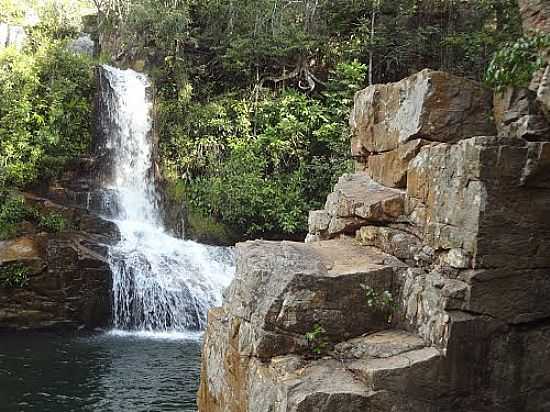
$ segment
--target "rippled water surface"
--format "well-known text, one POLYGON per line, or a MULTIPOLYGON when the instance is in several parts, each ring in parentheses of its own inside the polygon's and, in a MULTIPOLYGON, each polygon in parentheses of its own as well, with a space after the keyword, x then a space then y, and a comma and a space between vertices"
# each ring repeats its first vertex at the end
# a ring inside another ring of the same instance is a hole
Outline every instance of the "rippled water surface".
POLYGON ((200 341, 196 335, 183 340, 181 335, 149 336, 133 336, 125 334, 113 334, 82 338, 68 338, 45 336, 0 337, 0 411, 38 411, 42 412, 89 411, 196 411, 196 392, 198 388, 200 360, 200 341))

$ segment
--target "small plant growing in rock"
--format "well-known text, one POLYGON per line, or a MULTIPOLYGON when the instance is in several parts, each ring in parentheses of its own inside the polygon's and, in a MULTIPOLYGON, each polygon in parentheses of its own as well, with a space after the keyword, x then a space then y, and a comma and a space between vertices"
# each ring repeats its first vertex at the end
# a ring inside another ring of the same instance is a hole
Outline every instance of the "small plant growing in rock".
POLYGON ((385 316, 387 323, 391 323, 393 319, 394 312, 398 309, 398 305, 390 291, 386 290, 380 293, 370 286, 362 285, 362 287, 365 291, 368 306, 378 311, 382 312, 385 316))
POLYGON ((25 220, 29 220, 33 218, 31 209, 25 206, 24 198, 13 193, 5 192, 0 194, 0 240, 8 239, 16 236, 17 232, 17 225, 25 220))
POLYGON ((328 346, 328 344, 325 338, 326 331, 323 327, 318 324, 315 324, 312 330, 306 333, 305 336, 307 343, 309 352, 316 358, 321 356, 326 350, 328 346))
POLYGON ((22 288, 26 286, 29 280, 29 268, 22 264, 14 264, 4 267, 0 267, 0 287, 5 288, 22 288))
POLYGON ((39 226, 44 231, 51 233, 56 233, 61 232, 68 229, 69 225, 65 217, 59 213, 51 212, 51 213, 44 215, 40 217, 39 226))

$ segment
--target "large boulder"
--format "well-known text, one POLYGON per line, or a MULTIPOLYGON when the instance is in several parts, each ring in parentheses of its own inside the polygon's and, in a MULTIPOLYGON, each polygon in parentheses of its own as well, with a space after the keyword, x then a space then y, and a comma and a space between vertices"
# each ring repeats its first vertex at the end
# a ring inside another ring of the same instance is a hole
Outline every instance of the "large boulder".
POLYGON ((550 124, 546 117, 541 103, 537 98, 537 94, 529 89, 510 87, 501 92, 495 94, 494 103, 494 112, 498 135, 504 137, 522 138, 531 141, 546 140, 550 139, 550 124))
POLYGON ((424 139, 437 142, 454 142, 474 136, 493 135, 496 128, 491 120, 492 94, 478 83, 441 72, 426 69, 397 83, 370 86, 356 94, 350 121, 353 133, 352 144, 352 154, 357 157, 366 157, 373 153, 382 153, 397 149, 401 145, 416 139, 424 139))
POLYGON ((352 241, 331 241, 308 244, 288 242, 268 242, 256 241, 237 245, 237 275, 225 295, 224 311, 239 323, 239 345, 242 352, 262 358, 307 351, 306 335, 318 326, 324 329, 323 333, 328 343, 346 339, 371 331, 385 329, 388 325, 388 319, 382 311, 373 310, 366 296, 366 287, 380 294, 385 292, 395 294, 394 274, 397 269, 404 266, 400 261, 375 249, 356 246, 352 241), (348 311, 350 307, 354 308, 353 314, 348 311))
POLYGON ((361 171, 341 178, 322 210, 310 212, 308 244, 257 242, 238 247, 237 276, 224 298, 224 307, 211 312, 204 348, 199 403, 200 412, 235 411, 416 411, 439 412, 546 411, 550 406, 550 326, 550 279, 549 275, 550 212, 550 138, 540 102, 530 90, 510 90, 496 97, 494 123, 491 117, 491 96, 478 84, 438 72, 425 71, 396 84, 371 86, 357 95, 352 118, 354 150, 361 171), (324 357, 312 356, 309 339, 321 324, 329 348, 324 357), (383 291, 391 293, 391 315, 377 307, 388 297, 383 291), (386 324, 376 322, 376 313, 386 314, 386 324), (361 301, 360 288, 368 302, 361 301))

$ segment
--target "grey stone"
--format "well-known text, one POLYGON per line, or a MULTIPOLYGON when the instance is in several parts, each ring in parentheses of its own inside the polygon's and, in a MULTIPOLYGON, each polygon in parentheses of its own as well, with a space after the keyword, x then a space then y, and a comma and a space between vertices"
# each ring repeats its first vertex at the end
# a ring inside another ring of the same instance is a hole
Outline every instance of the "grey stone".
POLYGON ((86 33, 81 33, 78 38, 74 39, 68 46, 73 53, 85 55, 92 57, 94 56, 96 52, 95 48, 95 44, 90 35, 86 33))
POLYGON ((19 26, 11 25, 4 23, 0 22, 0 50, 9 47, 13 47, 18 50, 22 49, 27 39, 27 35, 23 27, 19 26))

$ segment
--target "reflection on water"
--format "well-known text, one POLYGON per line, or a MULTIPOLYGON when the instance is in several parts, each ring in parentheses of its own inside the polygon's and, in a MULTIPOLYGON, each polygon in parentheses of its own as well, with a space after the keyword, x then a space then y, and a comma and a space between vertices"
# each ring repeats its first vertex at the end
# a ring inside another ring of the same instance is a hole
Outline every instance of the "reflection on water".
POLYGON ((197 338, 184 340, 169 338, 148 339, 142 336, 113 334, 84 338, 67 338, 42 336, 0 337, 0 411, 27 411, 54 412, 77 411, 196 411, 196 393, 199 379, 200 357, 200 343, 197 338))

